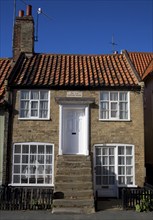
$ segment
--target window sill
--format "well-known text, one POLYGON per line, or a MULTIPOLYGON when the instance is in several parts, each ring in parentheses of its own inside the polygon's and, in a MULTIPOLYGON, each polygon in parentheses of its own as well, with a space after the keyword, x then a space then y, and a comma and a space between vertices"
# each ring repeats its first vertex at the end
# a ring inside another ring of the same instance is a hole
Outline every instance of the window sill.
POLYGON ((133 120, 129 119, 115 119, 117 120, 109 119, 99 119, 99 121, 106 122, 131 122, 133 120))
POLYGON ((48 121, 52 119, 50 118, 18 118, 18 120, 25 121, 23 120, 28 121, 48 121))

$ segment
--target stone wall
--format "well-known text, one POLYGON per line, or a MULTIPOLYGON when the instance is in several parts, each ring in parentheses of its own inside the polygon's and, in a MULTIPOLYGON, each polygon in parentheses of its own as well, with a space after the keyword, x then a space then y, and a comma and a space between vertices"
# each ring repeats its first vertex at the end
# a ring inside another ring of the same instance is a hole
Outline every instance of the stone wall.
MULTIPOLYGON (((143 93, 131 91, 130 94, 130 121, 125 122, 125 121, 112 122, 110 121, 99 121, 99 91, 82 91, 83 97, 95 98, 95 104, 90 105, 89 136, 90 138, 89 143, 89 147, 90 153, 92 156, 94 144, 104 144, 108 143, 121 144, 131 144, 135 146, 135 167, 136 185, 142 186, 144 181, 145 174, 144 165, 144 133, 143 110, 143 93)), ((55 159, 58 154, 59 144, 59 105, 55 102, 55 97, 66 97, 67 91, 60 91, 51 91, 50 102, 50 120, 43 121, 37 120, 19 120, 19 91, 14 91, 13 100, 14 106, 13 119, 12 117, 13 127, 12 139, 11 148, 13 143, 26 142, 38 142, 53 143, 55 148, 55 159)))

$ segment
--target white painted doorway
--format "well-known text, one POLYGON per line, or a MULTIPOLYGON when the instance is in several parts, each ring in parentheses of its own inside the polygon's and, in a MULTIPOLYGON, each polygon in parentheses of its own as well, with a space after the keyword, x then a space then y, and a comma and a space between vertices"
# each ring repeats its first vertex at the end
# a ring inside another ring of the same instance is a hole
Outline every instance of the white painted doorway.
POLYGON ((61 153, 59 154, 73 154, 78 155, 76 154, 83 155, 88 155, 88 107, 79 106, 81 107, 73 106, 64 106, 62 107, 61 116, 61 135, 60 133, 61 141, 61 150, 60 148, 61 153))

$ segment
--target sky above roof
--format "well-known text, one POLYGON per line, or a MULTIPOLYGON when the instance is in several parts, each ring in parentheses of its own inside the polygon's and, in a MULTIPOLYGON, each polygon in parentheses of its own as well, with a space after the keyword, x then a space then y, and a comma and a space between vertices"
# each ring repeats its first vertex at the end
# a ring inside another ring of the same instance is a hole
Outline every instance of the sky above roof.
POLYGON ((153 0, 68 0, 0 0, 0 57, 12 57, 12 36, 14 12, 14 2, 16 2, 16 15, 18 15, 18 11, 23 9, 26 12, 26 5, 31 4, 33 8, 33 14, 35 22, 35 28, 37 25, 37 12, 38 8, 42 8, 42 13, 38 15, 38 40, 35 44, 35 52, 42 53, 74 54, 111 54, 113 49, 119 52, 124 49, 131 51, 153 52, 153 0), (113 47, 111 43, 113 37, 113 41, 116 45, 113 47))

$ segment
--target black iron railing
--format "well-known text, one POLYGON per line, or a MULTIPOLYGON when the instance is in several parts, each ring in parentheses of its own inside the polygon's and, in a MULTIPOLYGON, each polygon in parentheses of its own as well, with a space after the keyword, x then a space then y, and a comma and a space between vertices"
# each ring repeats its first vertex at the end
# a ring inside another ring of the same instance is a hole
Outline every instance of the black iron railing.
POLYGON ((1 187, 0 190, 0 210, 24 210, 31 209, 29 210, 42 209, 51 209, 52 207, 53 194, 53 190, 52 188, 38 187, 14 187, 8 186, 6 187, 1 187))
POLYGON ((137 205, 142 206, 146 204, 150 204, 150 207, 153 206, 153 191, 152 189, 140 188, 124 188, 122 191, 122 203, 123 209, 136 209, 136 207, 137 205))

